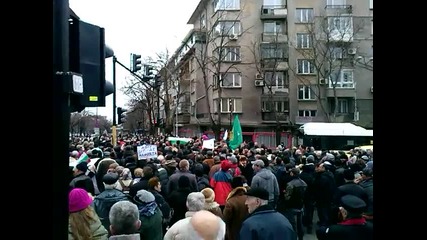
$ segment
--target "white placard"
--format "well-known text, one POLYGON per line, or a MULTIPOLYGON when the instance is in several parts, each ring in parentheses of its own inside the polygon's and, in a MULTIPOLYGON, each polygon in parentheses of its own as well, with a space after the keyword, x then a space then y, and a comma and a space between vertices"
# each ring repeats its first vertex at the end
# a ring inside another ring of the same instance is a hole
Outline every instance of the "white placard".
POLYGON ((214 143, 215 139, 211 139, 207 140, 204 140, 203 143, 202 148, 205 149, 205 148, 208 149, 214 149, 214 143))
POLYGON ((138 160, 154 158, 157 158, 157 146, 155 145, 144 145, 140 146, 137 146, 137 148, 138 160))

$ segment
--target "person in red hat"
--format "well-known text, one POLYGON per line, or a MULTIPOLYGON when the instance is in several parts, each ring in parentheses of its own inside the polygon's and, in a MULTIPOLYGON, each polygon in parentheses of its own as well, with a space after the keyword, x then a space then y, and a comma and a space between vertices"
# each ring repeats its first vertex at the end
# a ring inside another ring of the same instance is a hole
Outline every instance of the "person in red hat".
POLYGON ((94 210, 91 205, 93 200, 91 195, 85 190, 81 188, 75 188, 70 191, 69 196, 69 228, 68 230, 69 234, 68 240, 79 239, 95 239, 108 240, 108 232, 102 224, 99 218, 94 210))
POLYGON ((217 202, 220 206, 221 210, 223 210, 225 206, 228 195, 231 191, 232 190, 231 183, 232 177, 229 171, 230 167, 234 166, 228 161, 222 161, 220 167, 221 165, 221 170, 215 173, 211 179, 210 180, 210 184, 214 190, 215 194, 215 202, 217 202))

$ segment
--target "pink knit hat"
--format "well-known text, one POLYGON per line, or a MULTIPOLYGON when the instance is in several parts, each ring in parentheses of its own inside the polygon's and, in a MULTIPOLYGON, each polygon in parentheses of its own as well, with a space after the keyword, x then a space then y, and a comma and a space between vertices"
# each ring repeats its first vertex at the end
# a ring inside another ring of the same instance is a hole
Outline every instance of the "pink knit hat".
POLYGON ((79 188, 75 188, 70 191, 69 196, 69 212, 71 213, 80 211, 88 207, 92 202, 93 201, 86 190, 79 188))

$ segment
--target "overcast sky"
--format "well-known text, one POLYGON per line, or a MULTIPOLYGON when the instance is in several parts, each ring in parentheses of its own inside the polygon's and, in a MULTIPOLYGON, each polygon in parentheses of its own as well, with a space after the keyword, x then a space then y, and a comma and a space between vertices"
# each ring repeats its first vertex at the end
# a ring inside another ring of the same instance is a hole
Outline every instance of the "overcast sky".
MULTIPOLYGON (((141 54, 143 59, 149 56, 155 57, 156 53, 165 52, 167 48, 171 54, 179 47, 181 41, 192 27, 192 25, 187 25, 188 20, 198 4, 199 0, 69 0, 70 6, 79 17, 83 21, 105 28, 106 44, 110 46, 114 51, 118 61, 129 67, 130 63, 130 53, 141 54)), ((129 99, 119 90, 123 85, 125 77, 131 75, 124 69, 117 64, 116 69, 117 97, 116 105, 124 108, 129 99)), ((106 107, 92 108, 85 108, 95 114, 97 113, 112 120, 113 110, 112 103, 113 99, 112 94, 106 98, 106 107)), ((106 59, 106 79, 112 83, 112 58, 106 59)))

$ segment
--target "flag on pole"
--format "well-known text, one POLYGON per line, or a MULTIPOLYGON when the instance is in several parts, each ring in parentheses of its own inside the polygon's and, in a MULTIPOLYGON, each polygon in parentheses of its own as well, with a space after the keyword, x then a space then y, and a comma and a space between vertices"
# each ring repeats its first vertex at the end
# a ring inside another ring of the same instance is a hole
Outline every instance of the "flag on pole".
POLYGON ((84 152, 82 154, 76 162, 78 163, 76 164, 87 161, 89 159, 88 155, 84 152))
POLYGON ((229 146, 232 150, 238 148, 243 141, 242 131, 240 122, 237 114, 236 114, 233 121, 232 126, 232 131, 230 135, 229 146))
POLYGON ((88 156, 84 151, 79 158, 80 159, 78 159, 75 161, 69 163, 70 168, 71 167, 75 167, 78 164, 82 162, 84 162, 88 160, 89 158, 88 156))
POLYGON ((228 137, 228 130, 226 129, 223 136, 223 140, 226 141, 228 137))

